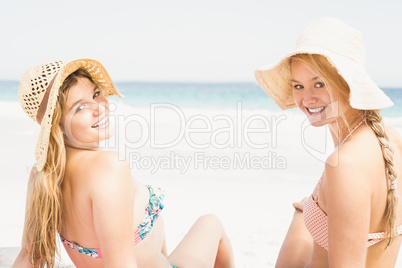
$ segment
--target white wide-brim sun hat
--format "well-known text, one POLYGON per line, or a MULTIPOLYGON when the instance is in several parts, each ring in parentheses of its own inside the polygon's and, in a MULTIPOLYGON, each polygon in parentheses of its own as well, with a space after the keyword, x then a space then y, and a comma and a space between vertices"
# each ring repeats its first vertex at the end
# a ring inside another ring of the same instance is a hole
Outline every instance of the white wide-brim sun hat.
POLYGON ((393 103, 368 75, 365 68, 366 57, 364 43, 361 33, 338 19, 326 17, 314 21, 307 25, 297 40, 295 49, 284 57, 277 63, 265 66, 256 70, 255 73, 256 80, 265 93, 271 97, 282 110, 296 107, 293 97, 291 81, 290 57, 299 54, 318 54, 324 56, 345 80, 350 88, 350 94, 349 99, 351 107, 361 110, 373 110, 382 109, 393 105, 393 103))
POLYGON ((72 73, 79 69, 86 70, 97 85, 104 96, 116 95, 122 97, 115 87, 109 74, 103 65, 98 61, 91 59, 78 59, 65 63, 59 60, 43 64, 29 68, 24 74, 20 83, 18 96, 21 106, 26 114, 33 120, 39 123, 41 128, 35 151, 36 166, 38 171, 42 170, 46 162, 53 116, 60 89, 65 79, 72 73))

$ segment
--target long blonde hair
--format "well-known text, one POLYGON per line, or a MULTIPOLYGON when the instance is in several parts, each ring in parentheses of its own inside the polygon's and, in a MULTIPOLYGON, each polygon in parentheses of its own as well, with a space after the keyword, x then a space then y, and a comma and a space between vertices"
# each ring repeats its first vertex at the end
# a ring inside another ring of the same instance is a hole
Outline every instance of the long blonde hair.
POLYGON ((59 94, 52 120, 52 124, 49 141, 49 146, 45 165, 35 178, 27 212, 27 226, 25 235, 28 242, 29 261, 36 267, 37 263, 41 267, 54 267, 56 254, 59 255, 57 247, 57 233, 61 231, 62 208, 62 192, 61 188, 65 172, 66 162, 66 156, 63 132, 60 124, 63 113, 63 108, 66 102, 68 89, 72 87, 77 81, 77 77, 83 77, 87 78, 94 83, 89 74, 84 70, 79 69, 66 78, 59 90, 59 94))
MULTIPOLYGON (((312 67, 328 86, 330 93, 337 97, 338 100, 341 99, 349 100, 350 92, 350 88, 345 80, 324 56, 316 54, 298 54, 291 57, 290 61, 295 59, 300 60, 312 67)), ((388 185, 391 185, 392 182, 396 182, 397 174, 397 170, 395 169, 393 159, 394 151, 389 142, 388 134, 386 130, 379 110, 357 110, 357 115, 365 119, 366 123, 374 132, 380 144, 385 165, 385 171, 388 185)), ((389 186, 387 194, 387 200, 386 207, 383 218, 386 224, 387 247, 392 243, 394 238, 396 235, 396 229, 398 222, 398 212, 399 199, 397 190, 389 186)), ((350 129, 345 116, 341 110, 340 115, 346 126, 350 129)))

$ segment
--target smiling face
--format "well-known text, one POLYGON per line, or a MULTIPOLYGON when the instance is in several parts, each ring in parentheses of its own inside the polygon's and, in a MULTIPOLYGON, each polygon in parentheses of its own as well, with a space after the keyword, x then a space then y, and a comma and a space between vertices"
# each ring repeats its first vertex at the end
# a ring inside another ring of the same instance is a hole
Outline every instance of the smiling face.
POLYGON ((343 105, 343 103, 331 97, 327 86, 321 78, 306 64, 302 60, 293 59, 291 65, 291 74, 292 80, 291 80, 293 91, 294 100, 300 110, 307 115, 311 125, 316 126, 322 126, 335 121, 339 115, 339 105, 343 105))
POLYGON ((67 95, 66 103, 63 109, 63 113, 61 121, 61 126, 64 132, 66 144, 67 143, 79 148, 97 148, 100 141, 108 139, 113 135, 113 129, 109 123, 109 116, 108 101, 101 93, 98 87, 91 82, 87 77, 76 77, 77 82, 72 85, 69 89, 67 95))

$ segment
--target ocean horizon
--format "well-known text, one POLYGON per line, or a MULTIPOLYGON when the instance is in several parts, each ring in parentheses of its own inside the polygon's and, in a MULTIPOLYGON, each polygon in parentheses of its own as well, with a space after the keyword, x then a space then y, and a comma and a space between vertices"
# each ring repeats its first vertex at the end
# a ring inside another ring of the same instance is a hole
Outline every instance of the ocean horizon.
MULTIPOLYGON (((116 88, 125 96, 124 100, 112 95, 112 100, 122 102, 133 107, 150 107, 151 104, 158 103, 168 103, 176 106, 180 108, 214 109, 237 109, 240 102, 242 109, 253 110, 268 110, 272 112, 277 112, 281 110, 270 97, 263 92, 257 83, 249 82, 208 83, 172 82, 115 82, 116 88)), ((382 115, 386 117, 402 117, 402 88, 385 88, 381 88, 391 99, 395 104, 391 107, 382 110, 382 115)), ((18 90, 19 82, 0 80, 0 101, 13 102, 18 102, 18 90)))

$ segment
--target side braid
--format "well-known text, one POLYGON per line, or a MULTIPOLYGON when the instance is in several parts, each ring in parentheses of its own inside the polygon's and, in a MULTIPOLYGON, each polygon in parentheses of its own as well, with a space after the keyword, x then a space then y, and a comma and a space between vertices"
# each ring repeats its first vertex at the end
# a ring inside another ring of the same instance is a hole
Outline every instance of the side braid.
POLYGON ((379 110, 365 110, 365 116, 367 125, 371 127, 376 135, 378 140, 381 147, 385 165, 386 176, 388 184, 387 202, 385 211, 384 216, 386 223, 386 234, 388 239, 386 248, 392 243, 394 238, 396 235, 396 230, 398 218, 398 210, 399 198, 398 193, 396 189, 396 180, 398 175, 397 171, 394 166, 393 155, 394 157, 394 152, 393 148, 389 145, 389 139, 385 128, 383 124, 381 116, 379 110))

